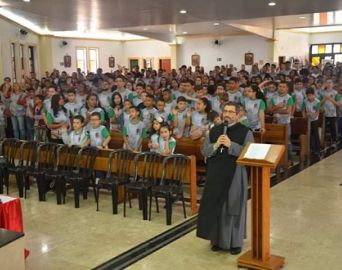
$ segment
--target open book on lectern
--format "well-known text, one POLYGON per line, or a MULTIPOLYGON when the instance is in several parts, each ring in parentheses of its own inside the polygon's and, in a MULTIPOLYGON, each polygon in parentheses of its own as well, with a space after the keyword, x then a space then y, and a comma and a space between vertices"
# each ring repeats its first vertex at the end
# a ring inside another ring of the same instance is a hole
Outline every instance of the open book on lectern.
POLYGON ((248 148, 244 156, 245 159, 251 159, 262 160, 266 159, 266 157, 271 147, 271 145, 269 144, 261 144, 251 143, 248 148))

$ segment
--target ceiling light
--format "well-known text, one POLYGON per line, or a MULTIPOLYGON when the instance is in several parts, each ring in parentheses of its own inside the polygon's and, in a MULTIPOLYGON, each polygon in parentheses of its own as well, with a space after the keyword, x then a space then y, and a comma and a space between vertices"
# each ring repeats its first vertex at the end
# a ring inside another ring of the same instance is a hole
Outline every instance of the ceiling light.
POLYGON ((25 2, 30 2, 30 0, 22 0, 25 2))
POLYGON ((219 26, 221 24, 217 22, 212 24, 215 26, 219 26))
POLYGON ((274 2, 269 2, 268 5, 271 6, 276 6, 276 3, 274 2))
POLYGON ((188 34, 188 32, 181 32, 184 34, 188 34))
POLYGON ((143 28, 144 31, 147 31, 149 29, 147 28, 143 28))
POLYGON ((179 11, 181 14, 186 14, 187 12, 187 10, 183 9, 179 11))
POLYGON ((304 16, 300 16, 299 19, 306 19, 306 17, 304 16))

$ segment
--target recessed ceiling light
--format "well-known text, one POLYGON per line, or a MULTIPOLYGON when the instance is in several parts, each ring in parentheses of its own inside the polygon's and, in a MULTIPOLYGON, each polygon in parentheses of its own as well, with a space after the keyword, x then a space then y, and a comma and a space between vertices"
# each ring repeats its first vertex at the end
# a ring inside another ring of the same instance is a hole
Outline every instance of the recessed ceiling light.
POLYGON ((25 2, 30 2, 30 0, 22 0, 25 2))
POLYGON ((300 16, 299 19, 306 19, 306 17, 304 16, 300 16))
POLYGON ((269 2, 268 5, 271 6, 276 6, 276 3, 274 2, 269 2))
POLYGON ((182 32, 184 34, 188 34, 188 32, 184 32, 186 31, 182 32))
POLYGON ((179 11, 181 14, 186 14, 187 12, 187 10, 183 9, 179 11))
POLYGON ((217 22, 212 24, 215 26, 219 26, 221 24, 217 22))
POLYGON ((144 31, 147 31, 149 29, 147 28, 143 28, 144 31))

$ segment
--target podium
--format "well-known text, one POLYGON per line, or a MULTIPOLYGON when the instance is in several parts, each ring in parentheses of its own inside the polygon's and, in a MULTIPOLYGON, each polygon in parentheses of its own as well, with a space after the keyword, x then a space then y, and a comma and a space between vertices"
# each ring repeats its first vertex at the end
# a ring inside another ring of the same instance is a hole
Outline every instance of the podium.
POLYGON ((251 191, 251 210, 252 218, 251 239, 252 249, 238 258, 238 266, 250 269, 256 269, 260 270, 267 269, 274 270, 283 267, 285 258, 280 256, 271 255, 270 252, 270 170, 278 165, 285 151, 285 145, 270 145, 266 155, 263 159, 244 158, 249 147, 258 146, 260 144, 247 144, 241 153, 237 161, 239 165, 250 167, 251 191))

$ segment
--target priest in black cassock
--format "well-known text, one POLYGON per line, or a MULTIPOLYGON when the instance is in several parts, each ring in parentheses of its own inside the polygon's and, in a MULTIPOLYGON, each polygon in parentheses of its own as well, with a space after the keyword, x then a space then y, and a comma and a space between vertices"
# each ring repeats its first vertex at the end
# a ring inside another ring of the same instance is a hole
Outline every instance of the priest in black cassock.
POLYGON ((212 251, 229 250, 231 254, 235 255, 240 253, 243 245, 243 240, 246 236, 246 213, 248 182, 247 173, 245 167, 237 165, 236 161, 242 150, 245 144, 254 141, 252 132, 246 127, 239 123, 239 116, 240 106, 232 102, 226 102, 223 107, 223 124, 213 127, 201 148, 201 152, 207 159, 207 176, 199 211, 197 231, 197 236, 211 241, 212 251))

